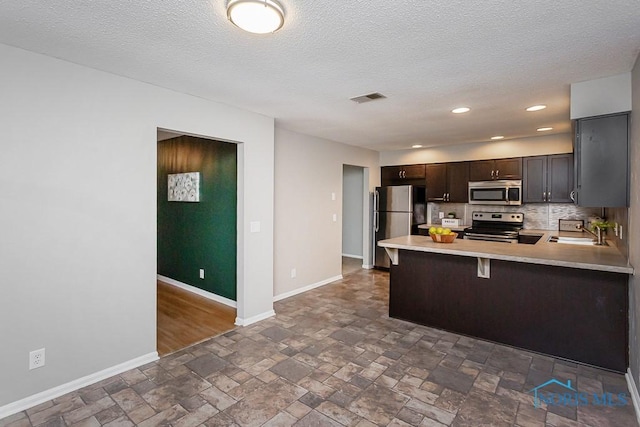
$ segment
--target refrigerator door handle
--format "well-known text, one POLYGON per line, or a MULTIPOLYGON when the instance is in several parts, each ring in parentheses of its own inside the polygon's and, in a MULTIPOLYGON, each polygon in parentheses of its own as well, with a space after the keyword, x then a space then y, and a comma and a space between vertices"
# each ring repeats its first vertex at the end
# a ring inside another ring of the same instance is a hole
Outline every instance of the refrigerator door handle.
POLYGON ((375 232, 378 232, 379 230, 379 212, 376 211, 374 216, 375 232))
POLYGON ((378 190, 375 190, 374 193, 374 211, 378 212, 379 210, 379 194, 378 190))

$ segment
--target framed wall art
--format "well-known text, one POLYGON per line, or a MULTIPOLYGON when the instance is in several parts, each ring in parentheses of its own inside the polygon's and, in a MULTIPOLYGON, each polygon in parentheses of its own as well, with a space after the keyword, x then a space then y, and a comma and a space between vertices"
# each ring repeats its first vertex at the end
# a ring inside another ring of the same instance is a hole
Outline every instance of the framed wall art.
POLYGON ((168 201, 183 202, 200 202, 200 172, 187 172, 189 173, 168 174, 168 201))

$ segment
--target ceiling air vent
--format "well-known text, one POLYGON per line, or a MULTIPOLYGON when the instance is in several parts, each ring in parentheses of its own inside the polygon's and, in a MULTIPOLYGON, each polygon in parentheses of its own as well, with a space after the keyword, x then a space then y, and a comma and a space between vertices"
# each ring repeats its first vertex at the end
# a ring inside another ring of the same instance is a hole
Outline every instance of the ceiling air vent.
POLYGON ((355 102, 361 104, 359 103, 363 103, 386 98, 385 96, 381 94, 376 92, 377 93, 373 93, 356 97, 350 99, 355 102))

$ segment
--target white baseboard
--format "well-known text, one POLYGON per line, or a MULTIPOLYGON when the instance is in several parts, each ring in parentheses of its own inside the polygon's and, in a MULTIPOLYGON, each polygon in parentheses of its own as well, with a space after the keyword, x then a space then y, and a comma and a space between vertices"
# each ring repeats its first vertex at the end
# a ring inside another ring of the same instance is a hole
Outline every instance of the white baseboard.
POLYGON ((298 294, 303 293, 316 288, 320 287, 338 280, 342 279, 343 277, 342 275, 338 275, 310 285, 287 292, 274 296, 274 302, 282 300, 298 294))
POLYGON ((154 361, 158 359, 158 352, 153 352, 97 372, 61 385, 30 396, 4 406, 0 407, 0 419, 7 417, 53 399, 103 380, 154 361))
POLYGON ((234 301, 216 294, 209 292, 188 284, 183 283, 171 278, 157 274, 157 278, 158 280, 171 285, 178 287, 182 289, 206 298, 215 301, 233 308, 237 308, 237 303, 234 301))
POLYGON ((363 264, 362 267, 364 269, 373 269, 374 267, 374 265, 372 264, 363 264))
POLYGON ((628 369, 625 375, 626 380, 633 404, 637 422, 640 424, 640 396, 635 381, 634 381, 632 373, 630 369, 628 369))
POLYGON ((363 256, 359 255, 347 254, 343 253, 342 256, 343 257, 358 259, 363 259, 363 256))
POLYGON ((265 319, 272 317, 276 314, 274 310, 271 310, 249 318, 244 318, 236 317, 235 325, 240 326, 247 326, 265 319))

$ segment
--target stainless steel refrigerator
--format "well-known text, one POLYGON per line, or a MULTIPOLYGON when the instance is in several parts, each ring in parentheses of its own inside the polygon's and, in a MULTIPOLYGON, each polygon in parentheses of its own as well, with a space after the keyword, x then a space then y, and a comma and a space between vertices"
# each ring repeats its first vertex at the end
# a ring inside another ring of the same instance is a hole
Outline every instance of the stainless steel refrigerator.
POLYGON ((424 186, 403 185, 399 186, 376 187, 374 195, 374 267, 388 269, 390 265, 390 260, 384 249, 377 245, 378 241, 410 234, 418 234, 418 225, 426 222, 425 218, 426 210, 426 192, 424 186))

